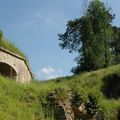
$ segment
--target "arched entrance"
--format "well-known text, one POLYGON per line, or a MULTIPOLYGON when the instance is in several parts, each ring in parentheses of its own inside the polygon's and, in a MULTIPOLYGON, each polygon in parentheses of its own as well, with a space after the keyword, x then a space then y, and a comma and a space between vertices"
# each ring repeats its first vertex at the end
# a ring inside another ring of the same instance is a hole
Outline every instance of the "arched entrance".
POLYGON ((0 74, 6 77, 7 77, 11 78, 16 79, 17 74, 13 67, 6 63, 0 62, 0 74))

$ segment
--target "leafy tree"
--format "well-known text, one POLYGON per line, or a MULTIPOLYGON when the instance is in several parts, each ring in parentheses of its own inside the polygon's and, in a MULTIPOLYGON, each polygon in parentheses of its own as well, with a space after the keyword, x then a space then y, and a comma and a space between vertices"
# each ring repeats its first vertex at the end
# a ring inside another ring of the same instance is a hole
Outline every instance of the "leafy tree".
POLYGON ((0 33, 0 47, 1 45, 1 44, 3 36, 3 32, 1 30, 0 33))
POLYGON ((120 64, 120 28, 115 26, 113 28, 113 35, 111 43, 111 47, 114 57, 114 63, 116 64, 120 64))
POLYGON ((88 114, 92 116, 96 114, 96 112, 98 112, 99 105, 96 97, 92 95, 89 95, 88 97, 89 101, 85 104, 87 112, 88 112, 88 114))
POLYGON ((3 32, 1 30, 0 32, 0 42, 2 40, 3 36, 3 32))
POLYGON ((69 49, 69 52, 76 52, 78 53, 78 57, 75 59, 77 63, 77 67, 73 68, 72 71, 72 72, 76 74, 80 72, 94 70, 105 67, 109 66, 112 62, 112 56, 110 48, 110 42, 112 35, 112 29, 111 24, 114 17, 110 12, 110 9, 107 9, 104 4, 105 3, 98 1, 100 0, 94 0, 89 3, 86 14, 83 16, 79 18, 74 20, 68 21, 66 32, 63 34, 59 34, 60 46, 63 49, 69 49))

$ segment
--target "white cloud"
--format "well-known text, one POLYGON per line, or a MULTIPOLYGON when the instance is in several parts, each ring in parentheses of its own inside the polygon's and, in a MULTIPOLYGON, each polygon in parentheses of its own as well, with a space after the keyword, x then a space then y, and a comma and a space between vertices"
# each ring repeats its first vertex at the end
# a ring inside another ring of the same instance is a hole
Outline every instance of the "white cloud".
POLYGON ((36 73, 36 77, 41 80, 46 80, 56 78, 62 76, 62 70, 60 69, 56 69, 50 66, 46 67, 45 67, 41 69, 36 73))
POLYGON ((55 68, 54 70, 53 68, 49 66, 50 67, 43 68, 42 67, 41 72, 46 74, 50 74, 55 72, 55 68))

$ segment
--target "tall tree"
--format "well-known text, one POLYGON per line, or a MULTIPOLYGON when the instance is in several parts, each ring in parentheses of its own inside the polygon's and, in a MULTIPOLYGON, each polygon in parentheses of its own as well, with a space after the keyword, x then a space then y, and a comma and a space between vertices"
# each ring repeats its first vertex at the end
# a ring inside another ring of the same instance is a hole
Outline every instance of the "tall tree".
POLYGON ((83 16, 79 18, 74 20, 68 21, 66 32, 63 34, 59 34, 60 46, 63 49, 69 49, 69 52, 74 52, 72 51, 78 52, 79 55, 78 56, 76 59, 77 65, 78 66, 74 68, 73 67, 72 72, 76 74, 80 72, 85 71, 96 70, 96 69, 109 66, 111 63, 111 54, 109 42, 110 42, 112 35, 112 29, 111 24, 114 17, 110 12, 110 9, 107 9, 104 4, 105 3, 98 1, 100 0, 94 0, 89 3, 86 14, 83 16))
POLYGON ((116 64, 120 64, 120 27, 113 26, 113 36, 111 42, 111 49, 114 56, 114 63, 116 64))
POLYGON ((1 40, 3 36, 3 32, 1 31, 0 31, 0 38, 1 40))
POLYGON ((3 32, 1 30, 0 33, 0 47, 1 45, 1 44, 3 36, 3 32))

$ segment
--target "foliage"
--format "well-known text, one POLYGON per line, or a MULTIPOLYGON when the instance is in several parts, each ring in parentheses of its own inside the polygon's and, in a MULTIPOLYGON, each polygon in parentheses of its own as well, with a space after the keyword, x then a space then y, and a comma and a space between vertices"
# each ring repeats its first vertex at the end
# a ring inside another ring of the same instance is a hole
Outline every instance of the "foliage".
POLYGON ((60 46, 63 49, 69 49, 69 52, 76 52, 80 55, 75 59, 77 63, 77 67, 74 68, 73 67, 72 72, 76 74, 81 72, 86 71, 95 70, 101 68, 106 67, 112 64, 112 59, 113 61, 112 55, 110 49, 110 41, 112 37, 113 31, 111 25, 112 21, 114 17, 110 12, 110 9, 107 9, 104 4, 105 3, 98 1, 100 0, 94 0, 89 3, 86 14, 83 16, 79 18, 74 20, 68 21, 66 32, 63 34, 59 34, 60 46))
POLYGON ((77 107, 79 107, 83 101, 82 95, 78 92, 76 91, 74 92, 73 93, 72 104, 76 106, 77 107))
POLYGON ((4 47, 3 48, 8 50, 14 53, 19 55, 25 59, 27 60, 28 63, 28 61, 26 55, 19 49, 16 47, 16 45, 5 38, 4 39, 3 33, 4 32, 0 31, 0 47, 4 47))
POLYGON ((118 120, 120 119, 120 108, 118 111, 118 120))
POLYGON ((48 119, 46 118, 54 120, 55 113, 54 112, 54 104, 51 102, 47 100, 48 101, 42 101, 42 106, 44 114, 45 119, 48 119))
POLYGON ((92 95, 88 95, 88 100, 85 106, 86 106, 86 107, 88 114, 92 116, 96 114, 97 111, 98 113, 98 109, 99 107, 98 102, 96 97, 92 95))
POLYGON ((106 98, 110 99, 114 99, 112 98, 116 99, 120 98, 120 73, 114 73, 116 74, 111 74, 105 77, 103 80, 104 83, 102 89, 103 93, 106 97, 106 98))
POLYGON ((63 100, 64 102, 64 100, 70 98, 68 96, 68 92, 69 90, 68 89, 66 90, 67 89, 61 86, 58 86, 55 90, 55 92, 57 96, 59 99, 59 100, 63 100), (64 94, 63 95, 63 93, 64 93, 64 94))
POLYGON ((120 72, 120 65, 115 66, 105 69, 101 69, 97 71, 89 72, 87 72, 83 74, 70 77, 60 78, 59 77, 60 82, 55 82, 59 79, 53 80, 40 82, 36 81, 32 81, 30 84, 26 84, 26 85, 16 83, 14 80, 6 78, 0 76, 0 93, 1 91, 0 98, 0 120, 28 120, 26 119, 33 120, 55 120, 54 113, 54 105, 49 101, 48 96, 52 91, 56 91, 59 99, 62 99, 64 102, 64 99, 68 98, 67 93, 69 93, 69 91, 76 92, 75 95, 76 96, 74 100, 73 105, 74 103, 78 106, 80 105, 81 101, 84 101, 88 107, 87 108, 89 112, 89 113, 93 114, 97 109, 97 105, 99 105, 99 109, 103 114, 104 112, 105 119, 109 120, 113 120, 117 119, 118 116, 119 118, 120 99, 107 99, 104 95, 101 90, 103 86, 105 77, 116 73, 116 74, 120 72), (87 97, 90 95, 92 97, 87 97))
POLYGON ((115 64, 119 64, 120 62, 120 28, 115 26, 113 26, 113 36, 111 41, 111 45, 110 43, 112 51, 114 55, 114 62, 115 64))

